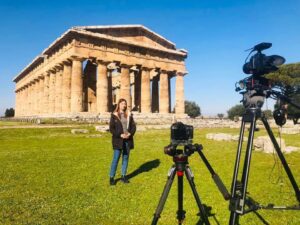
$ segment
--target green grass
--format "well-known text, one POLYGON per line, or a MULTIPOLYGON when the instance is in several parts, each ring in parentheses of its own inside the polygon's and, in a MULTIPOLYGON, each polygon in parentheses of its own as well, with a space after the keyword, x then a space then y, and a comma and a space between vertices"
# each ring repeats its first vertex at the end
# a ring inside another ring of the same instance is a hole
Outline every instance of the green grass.
MULTIPOLYGON (((150 224, 167 178, 167 174, 172 164, 172 158, 163 153, 163 147, 169 143, 169 130, 137 132, 135 139, 135 148, 131 153, 128 174, 131 182, 128 186, 118 182, 116 186, 111 187, 108 183, 108 175, 112 156, 111 141, 111 136, 108 132, 95 139, 95 132, 93 127, 84 127, 90 130, 89 134, 72 135, 69 128, 33 129, 0 129, 0 224, 66 224, 137 225, 150 224)), ((283 205, 297 204, 293 190, 283 170, 278 169, 278 162, 274 167, 274 156, 255 151, 252 158, 249 185, 249 192, 254 199, 262 204, 273 203, 283 205), (282 182, 277 182, 278 177, 282 178, 282 182)), ((194 142, 203 144, 205 155, 226 186, 230 189, 237 146, 237 142, 216 142, 205 138, 205 133, 220 132, 238 134, 239 129, 227 129, 206 129, 196 130, 194 136, 194 142)), ((209 218, 212 224, 228 224, 229 217, 228 202, 224 200, 214 183, 206 167, 197 154, 193 154, 189 159, 191 168, 194 174, 198 192, 203 203, 212 207, 212 212, 215 216, 209 218)), ((261 210, 257 212, 270 224, 300 224, 300 216, 299 211, 273 211, 261 210)), ((168 225, 177 223, 176 217, 177 205, 177 181, 175 180, 158 224, 168 225)), ((184 179, 184 208, 186 212, 185 224, 196 224, 199 220, 197 206, 187 181, 184 179)), ((300 153, 295 152, 285 156, 299 185, 300 183, 300 153)), ((252 212, 240 218, 240 224, 263 224, 259 218, 252 212)), ((287 145, 300 146, 300 134, 296 135, 283 135, 287 145)), ((266 131, 261 130, 256 135, 266 135, 266 131)), ((116 176, 120 177, 120 165, 116 176)))
POLYGON ((0 122, 0 128, 4 126, 17 126, 30 125, 30 123, 24 122, 11 121, 7 120, 9 121, 3 121, 5 120, 1 121, 0 122))

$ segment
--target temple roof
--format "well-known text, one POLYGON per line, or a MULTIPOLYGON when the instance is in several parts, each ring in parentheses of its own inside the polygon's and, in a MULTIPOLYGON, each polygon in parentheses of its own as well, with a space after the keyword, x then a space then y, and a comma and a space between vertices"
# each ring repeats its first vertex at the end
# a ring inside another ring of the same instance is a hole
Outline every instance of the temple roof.
POLYGON ((175 49, 175 44, 156 33, 147 28, 142 25, 110 25, 106 26, 76 26, 72 28, 74 29, 78 29, 99 33, 105 34, 117 37, 124 37, 128 36, 128 31, 134 31, 130 34, 134 34, 136 36, 148 35, 152 37, 152 38, 160 41, 164 43, 165 44, 167 44, 174 49, 175 49))
POLYGON ((110 25, 106 26, 76 26, 69 29, 65 32, 59 37, 47 48, 20 72, 12 81, 17 81, 20 76, 33 68, 37 64, 41 63, 48 54, 58 45, 71 37, 75 34, 107 40, 140 47, 148 48, 173 54, 180 55, 186 57, 187 51, 183 49, 176 49, 175 44, 160 35, 141 25, 110 25))

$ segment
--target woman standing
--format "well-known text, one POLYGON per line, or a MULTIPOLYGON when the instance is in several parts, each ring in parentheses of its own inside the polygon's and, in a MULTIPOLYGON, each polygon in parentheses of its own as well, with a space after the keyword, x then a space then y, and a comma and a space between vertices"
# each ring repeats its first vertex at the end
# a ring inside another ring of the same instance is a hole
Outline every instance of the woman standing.
POLYGON ((110 131, 112 134, 112 144, 114 152, 113 155, 113 159, 111 164, 110 175, 110 185, 116 185, 114 178, 118 164, 121 155, 122 153, 122 158, 121 181, 124 183, 129 183, 128 178, 127 180, 126 175, 128 164, 130 150, 134 148, 133 136, 134 136, 136 130, 136 126, 131 113, 127 109, 127 104, 126 100, 121 98, 119 100, 115 110, 111 115, 110 124, 110 131))

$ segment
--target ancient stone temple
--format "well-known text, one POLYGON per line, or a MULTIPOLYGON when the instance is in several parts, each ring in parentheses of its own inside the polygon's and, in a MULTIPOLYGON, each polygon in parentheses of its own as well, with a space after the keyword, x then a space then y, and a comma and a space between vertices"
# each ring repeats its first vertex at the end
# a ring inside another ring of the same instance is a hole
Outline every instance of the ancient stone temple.
POLYGON ((119 98, 126 98, 129 109, 142 113, 153 113, 166 114, 171 112, 171 87, 170 82, 172 78, 176 79, 175 86, 175 114, 184 114, 184 76, 187 74, 184 61, 187 56, 187 51, 176 49, 175 44, 145 27, 141 25, 123 25, 121 26, 92 26, 74 27, 68 30, 57 39, 14 78, 16 98, 15 115, 19 117, 26 116, 58 116, 83 115, 87 113, 98 115, 105 114, 112 111, 119 98))

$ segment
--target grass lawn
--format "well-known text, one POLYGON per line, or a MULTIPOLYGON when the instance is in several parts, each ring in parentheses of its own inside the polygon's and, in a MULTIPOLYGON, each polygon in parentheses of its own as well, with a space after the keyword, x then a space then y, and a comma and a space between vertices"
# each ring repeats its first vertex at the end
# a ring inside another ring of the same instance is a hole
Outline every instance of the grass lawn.
MULTIPOLYGON (((169 130, 137 132, 135 139, 135 148, 131 153, 128 174, 130 178, 130 184, 126 185, 119 182, 113 187, 109 186, 108 175, 112 156, 111 141, 111 135, 107 133, 96 136, 93 127, 85 127, 90 130, 89 134, 72 135, 69 128, 21 129, 0 129, 0 224, 67 224, 136 225, 151 224, 154 213, 167 178, 167 174, 172 164, 172 158, 163 153, 163 147, 169 143, 169 130)), ((276 157, 259 152, 254 152, 252 159, 248 192, 255 200, 263 204, 273 203, 281 205, 290 205, 297 204, 293 190, 284 171, 276 161, 276 157)), ((194 132, 194 143, 203 143, 205 155, 226 186, 230 189, 237 146, 237 142, 216 142, 205 138, 205 133, 220 132, 238 134, 239 129, 201 129, 194 132)), ((189 159, 191 168, 194 174, 198 192, 203 203, 212 207, 210 219, 211 224, 228 224, 229 217, 228 202, 224 200, 211 178, 210 174, 196 152, 189 159)), ((279 211, 261 210, 257 213, 270 224, 300 224, 300 211, 279 211)), ((177 181, 175 180, 158 224, 166 225, 177 224, 176 216, 177 206, 177 181)), ((186 212, 185 224, 199 224, 198 209, 187 181, 184 177, 184 208, 186 212)), ((296 180, 300 185, 300 152, 285 155, 296 180)), ((261 220, 252 212, 240 218, 240 224, 264 224, 261 220)), ((287 145, 300 147, 300 134, 296 135, 283 135, 287 145)), ((267 135, 265 131, 258 131, 255 136, 267 135)), ((120 166, 116 177, 120 176, 120 166)))

